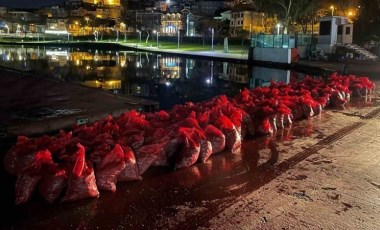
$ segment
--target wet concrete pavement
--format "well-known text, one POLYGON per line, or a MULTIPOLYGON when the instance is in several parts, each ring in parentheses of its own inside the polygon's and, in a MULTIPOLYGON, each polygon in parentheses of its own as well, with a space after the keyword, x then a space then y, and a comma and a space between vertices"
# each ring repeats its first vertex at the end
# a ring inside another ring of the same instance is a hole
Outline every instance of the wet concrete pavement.
POLYGON ((297 122, 292 127, 281 130, 273 136, 249 139, 244 142, 241 151, 234 154, 226 152, 214 156, 205 163, 196 165, 182 170, 172 171, 166 168, 153 168, 143 175, 144 179, 138 182, 119 183, 115 193, 101 192, 101 198, 71 203, 49 205, 36 195, 28 204, 17 207, 13 205, 15 179, 2 172, 2 185, 4 194, 1 198, 1 207, 6 213, 3 220, 3 229, 51 229, 101 229, 380 229, 380 222, 377 218, 380 213, 380 107, 379 88, 374 97, 356 99, 347 110, 335 110, 329 109, 319 116, 297 122))

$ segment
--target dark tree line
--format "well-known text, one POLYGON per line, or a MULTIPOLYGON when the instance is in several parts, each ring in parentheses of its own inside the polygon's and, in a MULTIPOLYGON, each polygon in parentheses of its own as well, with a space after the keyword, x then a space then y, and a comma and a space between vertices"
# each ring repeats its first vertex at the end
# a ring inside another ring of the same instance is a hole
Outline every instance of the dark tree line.
POLYGON ((373 41, 377 42, 379 45, 380 39, 380 0, 360 0, 360 5, 358 18, 354 22, 354 42, 360 44, 364 44, 373 41))

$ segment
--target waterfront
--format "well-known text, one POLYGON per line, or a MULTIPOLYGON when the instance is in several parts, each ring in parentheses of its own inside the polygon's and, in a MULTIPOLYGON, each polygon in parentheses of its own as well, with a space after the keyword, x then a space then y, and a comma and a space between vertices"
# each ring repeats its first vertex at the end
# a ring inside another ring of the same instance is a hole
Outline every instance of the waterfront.
MULTIPOLYGON (((274 229, 289 228, 294 229, 317 228, 356 229, 360 227, 371 229, 378 227, 375 217, 379 210, 377 182, 379 160, 378 156, 379 99, 376 95, 365 100, 360 100, 347 110, 327 110, 322 115, 296 122, 293 126, 279 131, 275 135, 247 139, 243 144, 241 152, 233 154, 227 151, 214 156, 205 163, 198 163, 191 167, 182 170, 172 171, 165 167, 152 168, 144 176, 143 181, 126 183, 121 183, 116 193, 102 193, 101 198, 71 203, 49 205, 38 196, 34 196, 30 202, 21 206, 13 206, 15 178, 2 171, 1 180, 4 184, 4 194, 1 199, 2 207, 6 213, 2 224, 6 228, 28 229, 32 228, 47 229, 53 226, 58 229, 110 228, 119 229, 195 229, 199 228, 220 229, 246 228, 259 229, 274 229), (316 213, 315 209, 324 211, 316 213)), ((214 80, 228 84, 251 87, 253 82, 265 86, 273 76, 284 76, 285 81, 292 79, 290 72, 283 70, 267 69, 267 79, 259 78, 258 73, 244 83, 233 82, 229 79, 222 79, 214 61, 213 67, 214 80)), ((70 84, 83 84, 82 76, 64 78, 58 74, 39 75, 32 68, 19 69, 57 82, 65 81, 70 84)), ((162 87, 168 87, 167 80, 172 83, 168 86, 172 87, 178 79, 165 78, 162 87)), ((23 63, 27 67, 33 65, 10 58, 9 65, 23 63)), ((2 144, 2 156, 13 142, 2 144)), ((51 70, 59 69, 47 61, 43 63, 51 70)), ((84 65, 74 73, 86 73, 87 65, 84 65)), ((203 82, 207 83, 207 78, 195 77, 199 85, 203 82)), ((192 85, 189 91, 202 90, 200 86, 192 85)), ((210 65, 205 64, 205 72, 211 73, 210 65)), ((104 73, 113 73, 106 64, 107 68, 104 73)), ((140 60, 153 60, 152 55, 145 59, 140 60)), ((149 69, 142 68, 141 75, 149 69)), ((184 86, 189 82, 185 76, 184 86)), ((118 62, 109 58, 106 63, 110 61, 118 62)), ((131 65, 137 66, 135 61, 131 65)), ((120 76, 121 86, 123 81, 120 76)))
POLYGON ((304 74, 288 70, 267 68, 254 66, 249 70, 247 62, 234 60, 226 61, 215 61, 208 59, 181 57, 174 54, 163 54, 125 50, 108 50, 76 48, 52 47, 4 46, 0 46, 0 65, 36 76, 85 85, 97 88, 102 88, 117 94, 136 96, 158 101, 161 109, 168 109, 174 105, 190 101, 203 101, 221 94, 232 96, 243 88, 251 88, 266 85, 272 80, 288 83, 303 78, 304 74))

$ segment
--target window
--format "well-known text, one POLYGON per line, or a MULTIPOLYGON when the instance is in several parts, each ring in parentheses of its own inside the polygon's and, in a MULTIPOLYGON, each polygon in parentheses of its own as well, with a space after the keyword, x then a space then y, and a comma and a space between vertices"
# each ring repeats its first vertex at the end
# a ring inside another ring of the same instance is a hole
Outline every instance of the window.
POLYGON ((351 34, 351 27, 346 27, 346 33, 344 34, 348 35, 351 34))
POLYGON ((331 21, 324 21, 320 22, 320 35, 330 35, 331 33, 331 21))

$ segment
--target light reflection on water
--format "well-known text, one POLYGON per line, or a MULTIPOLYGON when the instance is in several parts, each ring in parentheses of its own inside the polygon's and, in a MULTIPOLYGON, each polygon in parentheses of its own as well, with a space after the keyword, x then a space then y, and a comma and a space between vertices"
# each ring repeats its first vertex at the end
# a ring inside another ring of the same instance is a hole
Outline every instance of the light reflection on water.
POLYGON ((38 76, 82 84, 88 86, 108 90, 120 94, 137 96, 159 101, 161 109, 168 109, 174 105, 188 101, 201 101, 209 99, 217 95, 224 94, 230 96, 234 95, 244 87, 251 88, 258 86, 268 85, 271 79, 288 83, 303 77, 303 75, 288 70, 272 69, 254 66, 250 75, 247 63, 224 62, 180 57, 172 55, 164 55, 146 52, 97 50, 93 49, 38 47, 12 46, 0 46, 0 65, 23 71, 27 71, 38 76))

